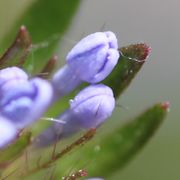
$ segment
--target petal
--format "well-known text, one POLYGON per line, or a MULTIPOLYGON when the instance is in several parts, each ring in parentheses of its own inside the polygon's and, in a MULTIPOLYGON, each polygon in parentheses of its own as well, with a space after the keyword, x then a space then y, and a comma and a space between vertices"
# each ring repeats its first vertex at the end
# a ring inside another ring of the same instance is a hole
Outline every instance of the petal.
POLYGON ((2 117, 0 117, 0 149, 5 147, 17 137, 18 132, 15 126, 10 122, 6 119, 2 117))

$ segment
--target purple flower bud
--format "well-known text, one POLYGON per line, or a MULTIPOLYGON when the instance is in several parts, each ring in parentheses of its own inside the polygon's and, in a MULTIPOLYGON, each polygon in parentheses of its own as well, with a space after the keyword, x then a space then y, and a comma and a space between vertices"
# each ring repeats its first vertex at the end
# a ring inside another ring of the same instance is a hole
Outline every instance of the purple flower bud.
POLYGON ((56 122, 50 127, 46 130, 38 137, 36 142, 35 142, 37 146, 45 146, 52 143, 56 141, 60 138, 68 136, 78 131, 83 128, 87 129, 95 127, 95 128, 105 121, 108 117, 110 117, 115 106, 115 101, 112 90, 108 87, 102 84, 98 84, 100 85, 93 85, 89 86, 78 93, 74 99, 70 101, 70 108, 66 111, 60 116, 59 115, 60 122, 56 122))
POLYGON ((13 89, 13 87, 19 85, 19 84, 27 81, 28 79, 28 77, 26 73, 21 69, 17 67, 12 67, 10 68, 6 68, 2 70, 0 70, 0 95, 1 95, 9 89, 13 89))
MULTIPOLYGON (((16 127, 21 129, 30 124, 34 121, 39 119, 44 112, 47 108, 51 101, 52 95, 52 89, 48 82, 39 78, 35 78, 30 81, 25 81, 18 84, 12 88, 6 90, 0 100, 0 114, 5 117, 9 119, 16 127)), ((13 79, 12 82, 13 84, 13 79)))
POLYGON ((54 87, 61 96, 73 90, 78 85, 83 81, 90 83, 96 83, 101 81, 107 77, 111 72, 117 63, 119 56, 117 40, 115 34, 109 31, 110 32, 98 32, 90 35, 86 37, 76 44, 72 50, 68 53, 67 58, 67 65, 61 69, 54 75, 52 83, 53 83, 54 87))
POLYGON ((78 93, 76 97, 71 101, 70 106, 70 110, 73 117, 71 121, 75 121, 73 119, 77 120, 80 125, 84 128, 89 128, 96 127, 109 117, 110 117, 114 108, 115 104, 115 99, 114 99, 112 90, 107 86, 100 84, 98 85, 93 85, 89 86, 78 93))
POLYGON ((109 31, 110 32, 98 32, 90 35, 84 38, 77 44, 75 46, 69 53, 67 56, 67 62, 69 66, 76 74, 81 80, 86 81, 90 83, 95 83, 99 82, 109 75, 109 74, 117 63, 118 61, 119 56, 119 52, 117 50, 118 46, 117 41, 115 34, 109 31))
POLYGON ((16 138, 18 134, 18 130, 16 128, 9 120, 5 119, 2 117, 0 117, 0 149, 4 148, 5 147, 12 141, 16 138))

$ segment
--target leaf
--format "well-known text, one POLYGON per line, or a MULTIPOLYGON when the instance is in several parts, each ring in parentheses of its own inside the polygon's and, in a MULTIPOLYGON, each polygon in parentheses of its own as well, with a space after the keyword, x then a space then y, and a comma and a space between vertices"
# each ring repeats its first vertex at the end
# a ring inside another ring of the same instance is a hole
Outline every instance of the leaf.
POLYGON ((80 168, 84 168, 85 164, 89 176, 109 177, 113 173, 117 170, 119 170, 126 165, 128 161, 130 161, 135 154, 140 151, 153 135, 157 129, 163 121, 167 113, 167 111, 169 106, 166 102, 161 104, 157 104, 148 109, 137 117, 125 125, 115 128, 112 133, 108 134, 100 139, 99 142, 91 142, 90 144, 86 144, 85 147, 76 152, 69 157, 62 161, 61 162, 66 170, 61 168, 62 172, 68 172, 68 167, 75 171, 80 168), (73 162, 77 162, 78 157, 81 160, 72 168, 71 164, 73 164, 73 162))
POLYGON ((20 136, 15 142, 7 147, 7 148, 0 151, 0 168, 3 168, 11 162, 22 154, 27 146, 30 144, 31 140, 31 134, 30 132, 26 132, 21 135, 20 136))
POLYGON ((22 66, 24 63, 27 56, 29 52, 29 50, 32 44, 31 43, 31 39, 27 30, 25 26, 21 26, 17 35, 13 43, 12 44, 6 51, 0 59, 0 67, 1 69, 4 68, 11 66, 22 66))
POLYGON ((131 45, 124 47, 123 47, 119 50, 120 54, 120 57, 118 63, 115 68, 112 72, 102 83, 103 83, 111 87, 114 93, 114 95, 116 98, 121 95, 124 90, 128 87, 132 80, 139 71, 146 60, 150 52, 150 47, 149 47, 145 44, 133 44, 135 45, 131 45))
POLYGON ((52 0, 54 1, 45 0, 33 1, 33 2, 20 18, 14 23, 14 28, 12 28, 10 32, 8 32, 1 43, 2 49, 6 49, 12 41, 17 31, 21 25, 25 25, 30 33, 32 38, 32 42, 36 44, 32 48, 33 60, 31 55, 27 64, 26 65, 27 70, 33 66, 33 73, 38 71, 40 67, 44 66, 53 54, 59 43, 59 39, 60 39, 67 28, 79 4, 80 0, 67 1, 61 0, 52 0), (36 43, 41 43, 40 45, 36 43))
POLYGON ((108 137, 103 138, 99 146, 101 150, 96 154, 96 158, 95 159, 96 164, 92 163, 91 164, 88 169, 89 176, 90 175, 99 175, 106 177, 117 170, 121 169, 136 153, 140 151, 153 135, 157 129, 163 121, 167 112, 166 102, 164 105, 164 103, 162 104, 157 104, 150 108, 123 127, 117 128, 112 134, 107 136, 108 137))

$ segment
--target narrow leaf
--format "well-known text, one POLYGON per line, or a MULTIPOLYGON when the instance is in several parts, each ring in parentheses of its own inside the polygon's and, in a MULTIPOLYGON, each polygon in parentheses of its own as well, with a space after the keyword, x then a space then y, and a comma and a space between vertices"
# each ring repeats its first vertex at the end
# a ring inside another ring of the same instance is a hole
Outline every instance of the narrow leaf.
POLYGON ((121 95, 124 90, 128 87, 132 80, 139 71, 146 60, 150 52, 150 47, 149 47, 145 44, 133 44, 135 45, 130 45, 126 47, 122 47, 119 51, 120 53, 120 57, 118 63, 113 71, 103 82, 105 84, 109 86, 113 89, 114 94, 116 98, 121 95))
POLYGON ((31 46, 31 39, 27 30, 25 26, 21 26, 15 40, 12 44, 6 51, 2 57, 0 59, 0 68, 5 68, 9 66, 21 66, 23 65, 28 54, 29 50, 31 46))
POLYGON ((99 139, 99 142, 91 142, 90 144, 86 144, 84 148, 83 148, 71 155, 69 159, 67 158, 61 162, 66 170, 64 168, 60 173, 64 172, 68 171, 68 167, 71 167, 73 171, 74 171, 85 166, 89 176, 97 177, 108 177, 117 170, 120 170, 129 161, 130 161, 135 154, 140 151, 153 135, 157 129, 163 121, 167 113, 168 107, 169 106, 166 102, 162 104, 157 104, 150 108, 128 123, 126 125, 118 127, 111 133, 99 139), (72 168, 71 165, 79 158, 81 159, 76 166, 72 168))
POLYGON ((22 134, 21 134, 19 138, 12 144, 7 147, 7 148, 0 151, 0 168, 3 168, 11 162, 22 154, 27 146, 30 144, 31 140, 31 134, 30 132, 26 132, 22 134))
POLYGON ((91 163, 89 167, 88 168, 88 173, 91 175, 97 175, 106 177, 108 176, 115 171, 120 169, 121 168, 147 143, 152 136, 163 121, 167 112, 167 110, 168 106, 164 106, 167 104, 162 103, 164 104, 157 104, 150 108, 123 127, 117 128, 113 133, 102 139, 102 140, 99 146, 101 150, 97 154, 96 152, 95 162, 97 163, 91 163))

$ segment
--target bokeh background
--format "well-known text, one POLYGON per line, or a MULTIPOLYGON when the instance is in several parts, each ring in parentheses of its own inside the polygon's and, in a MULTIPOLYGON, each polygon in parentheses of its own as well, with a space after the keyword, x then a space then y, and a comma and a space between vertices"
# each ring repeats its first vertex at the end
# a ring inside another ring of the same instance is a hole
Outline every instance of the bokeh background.
MULTIPOLYGON (((128 108, 117 107, 113 116, 110 120, 112 122, 112 126, 120 121, 124 123, 129 119, 154 103, 164 101, 170 101, 171 105, 170 111, 166 120, 152 139, 145 147, 121 172, 118 172, 110 179, 115 180, 119 179, 132 180, 167 180, 171 179, 176 180, 180 179, 180 130, 179 111, 180 103, 179 99, 180 85, 180 60, 179 56, 180 52, 180 24, 179 20, 180 14, 179 8, 180 4, 178 0, 165 1, 161 0, 82 0, 79 8, 68 31, 63 37, 63 43, 60 44, 60 48, 59 56, 63 59, 70 48, 83 36, 92 32, 110 30, 115 32, 119 41, 119 46, 123 46, 140 42, 145 42, 152 47, 152 52, 145 65, 121 98, 119 99, 118 104, 128 108)), ((11 26, 12 22, 26 9, 32 0, 20 0, 16 1, 12 0, 0 0, 0 43, 2 37, 11 26)))

